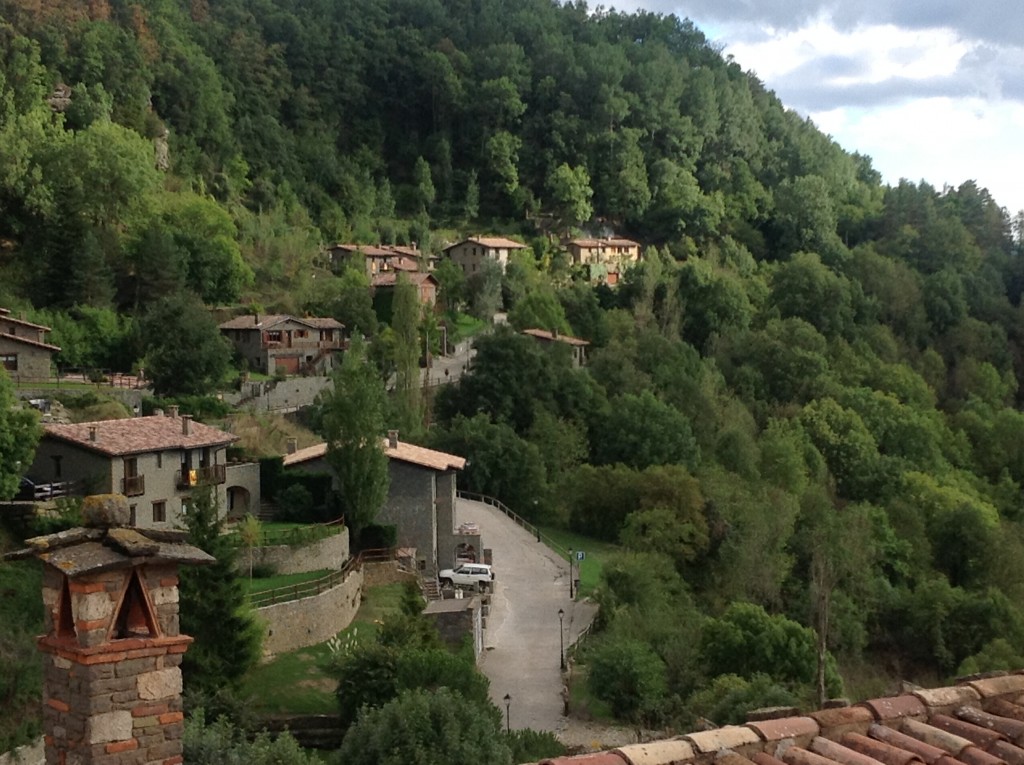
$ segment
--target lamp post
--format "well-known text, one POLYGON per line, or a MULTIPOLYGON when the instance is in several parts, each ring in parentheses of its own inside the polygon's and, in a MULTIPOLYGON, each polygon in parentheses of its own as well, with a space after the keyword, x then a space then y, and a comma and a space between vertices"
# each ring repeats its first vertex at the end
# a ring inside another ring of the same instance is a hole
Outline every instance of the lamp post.
POLYGON ((506 733, 510 735, 510 706, 511 698, 510 694, 506 693, 503 699, 505 703, 506 709, 506 733))
POLYGON ((566 660, 564 648, 564 630, 563 626, 564 610, 565 609, 559 608, 558 613, 560 624, 560 667, 562 671, 566 671, 566 660))
POLYGON ((574 580, 573 576, 574 572, 573 570, 574 566, 573 559, 574 561, 574 551, 571 547, 569 550, 569 559, 570 567, 569 586, 570 590, 569 595, 571 600, 574 599, 574 580))

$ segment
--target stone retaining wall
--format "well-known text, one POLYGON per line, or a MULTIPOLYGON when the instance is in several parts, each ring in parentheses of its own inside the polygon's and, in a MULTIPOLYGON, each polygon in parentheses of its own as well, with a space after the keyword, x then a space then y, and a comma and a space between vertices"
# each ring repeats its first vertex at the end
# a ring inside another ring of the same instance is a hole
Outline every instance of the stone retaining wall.
MULTIPOLYGON (((300 573, 325 569, 330 570, 340 570, 349 557, 349 528, 343 528, 341 532, 311 544, 294 546, 280 545, 253 548, 253 566, 271 566, 278 574, 300 573)), ((249 551, 243 548, 237 558, 239 568, 248 571, 249 559, 249 551)))
POLYGON ((44 765, 45 761, 45 753, 44 740, 41 738, 34 743, 17 748, 9 752, 0 754, 0 765, 44 765))
POLYGON ((362 570, 357 568, 351 571, 341 584, 321 594, 285 603, 281 603, 257 609, 256 613, 264 625, 263 652, 265 661, 280 653, 318 644, 327 640, 348 626, 353 620, 360 605, 364 579, 362 570))

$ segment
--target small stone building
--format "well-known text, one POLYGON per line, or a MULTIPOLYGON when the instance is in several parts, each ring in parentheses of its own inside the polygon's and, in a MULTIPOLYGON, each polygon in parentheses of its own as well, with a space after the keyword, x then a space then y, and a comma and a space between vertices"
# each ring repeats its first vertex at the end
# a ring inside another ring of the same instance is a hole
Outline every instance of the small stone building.
POLYGON ((52 358, 54 354, 60 352, 61 348, 45 341, 51 328, 13 317, 9 309, 0 308, 0 364, 13 379, 27 381, 46 381, 51 378, 52 358))
POLYGON ((447 644, 455 648, 460 647, 467 637, 471 637, 474 648, 474 654, 478 659, 483 651, 484 607, 482 599, 478 597, 456 598, 428 602, 423 614, 434 623, 442 640, 447 644))
POLYGON ((28 540, 29 547, 7 557, 36 557, 43 562, 44 635, 38 641, 45 658, 43 697, 46 765, 121 765, 126 762, 181 764, 183 724, 181 660, 192 639, 179 633, 178 568, 181 564, 209 564, 214 558, 187 543, 183 532, 128 529, 128 506, 124 496, 87 497, 83 509, 88 527, 28 540))

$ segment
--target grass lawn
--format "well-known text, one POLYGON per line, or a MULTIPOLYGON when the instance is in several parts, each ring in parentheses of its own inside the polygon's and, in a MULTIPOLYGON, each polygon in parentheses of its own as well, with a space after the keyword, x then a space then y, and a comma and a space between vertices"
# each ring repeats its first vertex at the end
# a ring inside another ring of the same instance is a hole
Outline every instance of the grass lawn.
MULTIPOLYGON (((280 588, 318 579, 329 574, 329 569, 291 574, 285 574, 268 577, 250 579, 246 576, 242 580, 246 594, 280 588)), ((245 557, 243 552, 242 558, 244 562, 245 557)))
POLYGON ((486 322, 480 320, 467 314, 459 313, 455 319, 451 337, 448 342, 458 342, 473 336, 484 330, 487 326, 486 322))
POLYGON ((584 561, 575 563, 578 568, 575 575, 580 581, 580 593, 585 596, 591 594, 599 583, 603 561, 609 555, 622 549, 617 545, 597 540, 560 528, 542 526, 540 530, 564 548, 576 551, 582 550, 585 554, 584 561))
MULTIPOLYGON (((331 654, 325 642, 314 646, 279 655, 271 661, 252 670, 246 678, 242 690, 242 698, 250 698, 252 707, 258 713, 330 714, 338 711, 334 694, 336 681, 324 671, 324 665, 331 654)), ((363 601, 353 623, 337 635, 342 639, 355 633, 357 642, 372 641, 378 630, 377 622, 387 615, 400 611, 404 584, 398 583, 369 589, 363 593, 363 601)))

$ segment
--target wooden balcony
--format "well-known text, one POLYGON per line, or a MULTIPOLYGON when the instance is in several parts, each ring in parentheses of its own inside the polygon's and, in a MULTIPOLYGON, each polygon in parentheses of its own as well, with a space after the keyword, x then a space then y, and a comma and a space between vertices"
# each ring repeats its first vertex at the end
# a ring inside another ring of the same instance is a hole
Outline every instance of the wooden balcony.
POLYGON ((139 496, 145 494, 145 475, 137 475, 135 476, 126 476, 122 481, 122 493, 128 497, 139 496))
POLYGON ((219 484, 225 483, 226 479, 226 465, 214 465, 176 472, 176 484, 178 489, 187 489, 198 485, 219 484))

